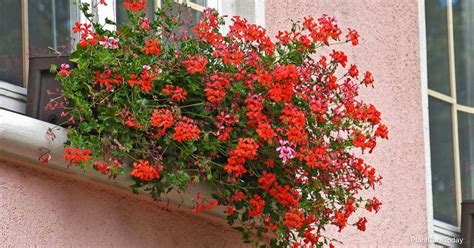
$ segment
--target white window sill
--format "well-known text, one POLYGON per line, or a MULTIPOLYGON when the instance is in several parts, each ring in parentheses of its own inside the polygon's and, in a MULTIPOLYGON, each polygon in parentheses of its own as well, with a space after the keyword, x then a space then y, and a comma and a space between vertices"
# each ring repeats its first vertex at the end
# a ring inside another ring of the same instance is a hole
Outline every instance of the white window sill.
MULTIPOLYGON (((39 166, 61 171, 65 173, 74 175, 91 180, 124 189, 131 193, 130 185, 135 184, 129 173, 110 181, 107 176, 101 174, 91 168, 85 174, 77 167, 67 168, 67 164, 63 159, 63 144, 67 136, 67 130, 63 128, 35 119, 6 110, 0 108, 0 158, 11 159, 34 166, 39 166), (51 151, 52 159, 46 164, 41 163, 38 158, 45 152, 40 149, 47 149, 51 151), (51 140, 46 133, 49 128, 54 128, 55 139, 51 140)), ((205 185, 199 185, 195 186, 190 186, 188 190, 180 194, 174 191, 162 197, 162 201, 188 208, 193 208, 193 201, 196 197, 197 192, 201 192, 204 197, 210 197, 210 189, 205 185)), ((225 218, 223 208, 216 208, 208 214, 219 218, 225 218)), ((141 190, 139 194, 149 194, 141 190)))
POLYGON ((433 220, 435 235, 434 233, 435 244, 442 245, 446 247, 457 247, 461 246, 459 244, 445 243, 442 242, 443 240, 451 238, 459 238, 460 236, 460 228, 456 226, 451 225, 441 221, 435 220, 433 220))
POLYGON ((0 109, 5 109, 19 113, 24 114, 26 109, 26 103, 27 99, 26 97, 27 91, 25 88, 18 86, 2 81, 0 81, 0 109))

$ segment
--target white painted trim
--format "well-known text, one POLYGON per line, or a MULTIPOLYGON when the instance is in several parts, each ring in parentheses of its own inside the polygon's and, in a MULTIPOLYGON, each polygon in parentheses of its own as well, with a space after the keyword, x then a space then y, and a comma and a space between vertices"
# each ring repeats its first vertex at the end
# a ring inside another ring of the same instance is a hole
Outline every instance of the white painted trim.
POLYGON ((97 12, 99 23, 109 30, 115 30, 117 26, 113 25, 110 25, 105 23, 105 19, 107 18, 112 21, 116 23, 116 1, 114 0, 110 0, 112 1, 107 1, 107 5, 98 4, 97 8, 97 12))
POLYGON ((70 20, 71 18, 69 29, 71 33, 71 42, 72 50, 71 52, 75 51, 76 47, 79 42, 80 38, 80 34, 78 33, 74 34, 73 32, 72 34, 72 29, 76 22, 81 22, 81 14, 79 8, 80 1, 77 1, 77 3, 73 2, 75 1, 70 0, 70 20))
POLYGON ((23 81, 23 86, 27 89, 28 83, 29 59, 29 33, 28 4, 28 0, 21 0, 21 4, 22 28, 22 59, 23 73, 22 77, 23 81))
POLYGON ((434 218, 433 223, 434 227, 438 230, 444 230, 445 233, 450 233, 454 235, 459 235, 460 233, 460 227, 449 224, 435 219, 434 218))
POLYGON ((23 87, 12 84, 4 81, 0 80, 0 88, 23 95, 25 95, 25 97, 27 93, 27 89, 23 87))
MULTIPOLYGON (((241 16, 248 19, 243 13, 239 13, 239 10, 237 6, 237 2, 243 0, 214 0, 212 5, 208 3, 208 7, 214 8, 218 11, 220 15, 225 15, 226 17, 224 18, 226 25, 220 27, 220 32, 224 34, 228 33, 230 24, 231 24, 231 20, 233 16, 241 16)), ((245 0, 245 2, 248 6, 254 10, 254 15, 250 21, 260 26, 265 27, 265 0, 245 0)))
POLYGON ((437 220, 433 220, 434 226, 433 225, 434 232, 433 239, 435 242, 429 244, 431 248, 431 246, 436 247, 436 244, 442 245, 448 247, 459 247, 459 244, 445 243, 441 242, 447 238, 460 238, 460 228, 437 220))
POLYGON ((455 104, 455 99, 442 93, 440 93, 436 91, 429 89, 427 91, 429 95, 438 99, 446 102, 452 104, 450 105, 455 104))
POLYGON ((456 196, 456 208, 457 224, 460 225, 461 219, 461 213, 462 191, 461 179, 459 139, 458 115, 456 106, 457 104, 456 76, 454 43, 453 10, 452 8, 453 0, 447 0, 447 7, 448 13, 447 17, 448 25, 448 46, 449 72, 451 95, 454 100, 454 104, 451 106, 452 112, 452 123, 453 141, 454 163, 454 173, 456 196))
MULTIPOLYGON (((0 109, 0 159, 4 158, 26 163, 32 166, 39 166, 74 175, 90 180, 124 189, 131 193, 129 186, 135 183, 129 174, 123 175, 113 180, 109 180, 107 176, 102 175, 93 169, 89 169, 87 173, 83 173, 79 168, 75 167, 67 168, 66 162, 62 159, 63 155, 63 144, 67 137, 67 130, 57 126, 35 119, 8 111, 0 109), (52 158, 46 165, 39 162, 38 158, 43 154, 45 149, 50 150, 52 158), (56 136, 55 140, 51 140, 46 133, 48 128, 52 128, 56 136)), ((180 194, 174 191, 162 197, 162 201, 171 203, 177 206, 182 206, 186 208, 192 208, 193 204, 192 200, 195 199, 197 192, 201 192, 204 197, 210 197, 210 188, 204 184, 200 184, 195 186, 189 187, 187 191, 180 194)), ((224 207, 217 207, 213 211, 205 213, 220 219, 225 218, 224 207)), ((148 194, 145 192, 140 190, 140 194, 148 194)), ((127 165, 126 170, 130 168, 127 165)))
POLYGON ((200 12, 203 12, 207 6, 203 6, 189 1, 187 2, 186 3, 187 7, 188 7, 192 9, 196 10, 200 12))
MULTIPOLYGON (((87 19, 82 12, 83 11, 80 11, 79 22, 84 23, 90 23, 87 19)), ((92 0, 81 0, 78 2, 83 3, 88 3, 90 6, 90 10, 93 14, 94 12, 92 0)))
POLYGON ((222 10, 218 8, 221 8, 222 4, 222 1, 224 0, 212 0, 207 2, 207 7, 215 9, 220 13, 221 11, 222 10))
MULTIPOLYGON (((427 235, 429 239, 435 238, 434 223, 433 201, 432 190, 431 164, 430 147, 429 113, 428 98, 428 86, 427 57, 425 11, 424 0, 418 0, 418 11, 419 33, 419 46, 420 68, 420 75, 422 107, 423 123, 424 152, 425 164, 425 173, 426 205, 427 235)), ((429 247, 434 247, 434 244, 429 244, 429 247)))
POLYGON ((4 109, 16 112, 21 114, 25 114, 26 110, 26 103, 27 99, 26 97, 27 91, 25 88, 18 86, 2 81, 0 81, 0 109, 4 109))
POLYGON ((254 0, 255 4, 255 23, 260 26, 265 27, 265 0, 254 0))
POLYGON ((473 114, 474 114, 474 107, 470 107, 462 105, 458 105, 460 104, 456 105, 456 110, 459 111, 468 113, 473 114))

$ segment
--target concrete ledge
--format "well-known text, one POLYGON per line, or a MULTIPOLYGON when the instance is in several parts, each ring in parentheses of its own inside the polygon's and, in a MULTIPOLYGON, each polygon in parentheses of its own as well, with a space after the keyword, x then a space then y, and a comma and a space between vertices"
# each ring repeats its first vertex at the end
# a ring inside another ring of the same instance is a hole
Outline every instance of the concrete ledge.
MULTIPOLYGON (((131 193, 130 185, 134 184, 132 177, 128 174, 119 177, 113 180, 109 180, 108 177, 99 173, 92 168, 85 173, 76 167, 67 168, 67 164, 63 159, 63 145, 67 138, 67 130, 63 128, 35 119, 6 110, 0 109, 0 158, 5 158, 14 160, 34 166, 38 166, 58 171, 108 185, 111 185, 126 190, 131 193), (52 159, 46 164, 39 162, 39 157, 43 154, 45 149, 51 150, 52 159), (53 140, 46 134, 49 128, 53 129, 56 138, 53 140)), ((180 193, 173 191, 162 197, 162 200, 177 206, 181 206, 187 208, 192 208, 193 204, 192 200, 195 199, 197 192, 201 192, 204 197, 210 197, 211 190, 208 186, 204 184, 194 186, 190 186, 186 192, 180 193)), ((216 208, 207 214, 220 218, 226 218, 222 208, 216 208)), ((142 190, 139 194, 148 194, 142 190)))

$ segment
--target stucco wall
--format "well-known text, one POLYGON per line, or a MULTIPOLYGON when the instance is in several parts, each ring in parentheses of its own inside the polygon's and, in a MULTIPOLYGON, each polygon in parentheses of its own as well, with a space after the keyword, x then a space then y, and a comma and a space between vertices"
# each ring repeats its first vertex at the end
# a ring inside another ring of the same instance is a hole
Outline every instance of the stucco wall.
POLYGON ((235 247, 244 247, 239 233, 235 232, 222 223, 206 217, 195 215, 184 209, 179 210, 172 208, 167 209, 143 196, 137 196, 122 190, 88 181, 59 172, 31 167, 0 160, 0 247, 108 247, 235 247))
MULTIPOLYGON (((411 237, 424 238, 428 232, 427 216, 423 126, 419 56, 418 1, 412 0, 389 1, 385 0, 265 0, 266 27, 274 35, 278 30, 289 28, 290 19, 297 20, 306 15, 320 16, 324 13, 337 16, 341 26, 356 28, 361 35, 360 45, 354 49, 347 45, 351 61, 373 72, 376 80, 375 88, 363 92, 364 97, 378 107, 390 130, 390 141, 381 141, 369 161, 376 166, 384 177, 383 185, 374 194, 380 198, 384 204, 379 214, 366 214, 369 221, 365 234, 349 228, 342 233, 335 232, 330 234, 350 247, 359 246, 419 246, 411 242, 411 237)), ((0 244, 18 246, 44 246, 137 247, 241 247, 240 234, 232 231, 226 225, 179 210, 164 210, 156 203, 120 190, 59 173, 37 169, 0 160, 0 244)))
POLYGON ((336 17, 342 28, 353 27, 361 34, 360 46, 352 49, 350 45, 339 47, 349 51, 349 62, 357 63, 360 69, 364 68, 372 71, 376 80, 374 89, 364 90, 363 97, 377 106, 382 113, 383 120, 388 124, 390 140, 379 143, 369 161, 376 166, 384 177, 383 184, 375 193, 384 204, 378 215, 367 214, 368 222, 365 234, 351 228, 340 233, 334 232, 333 236, 351 247, 358 246, 420 246, 411 242, 411 237, 423 238, 428 235, 426 194, 422 104, 420 76, 420 53, 418 15, 418 0, 399 0, 395 1, 379 0, 266 0, 266 28, 273 34, 282 29, 289 28, 290 20, 300 20, 305 16, 311 15, 318 17, 325 13, 336 17))

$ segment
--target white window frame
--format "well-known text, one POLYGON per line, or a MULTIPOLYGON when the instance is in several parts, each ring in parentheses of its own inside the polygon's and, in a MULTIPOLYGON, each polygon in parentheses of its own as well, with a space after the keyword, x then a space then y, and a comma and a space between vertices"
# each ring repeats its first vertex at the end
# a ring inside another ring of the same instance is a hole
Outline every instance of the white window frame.
MULTIPOLYGON (((22 27, 23 67, 23 87, 27 89, 28 79, 29 44, 28 11, 28 0, 21 0, 22 27)), ((117 8, 116 0, 107 0, 107 5, 98 4, 98 0, 80 0, 79 3, 89 3, 92 9, 92 11, 97 21, 101 24, 105 25, 106 18, 116 23, 116 6, 117 8), (98 6, 95 9, 94 6, 98 6)), ((207 6, 203 6, 186 0, 175 0, 176 3, 183 4, 192 9, 202 12, 208 7, 213 8, 219 11, 219 13, 224 13, 224 7, 227 1, 230 3, 230 0, 213 0, 209 0, 207 6)), ((265 28, 265 0, 253 0, 255 11, 255 23, 265 28)), ((76 20, 83 23, 87 23, 88 21, 82 13, 80 13, 78 6, 73 4, 71 0, 70 9, 70 13, 71 19, 76 20)), ((155 9, 160 8, 161 0, 152 0, 154 3, 155 9)), ((239 15, 237 10, 233 9, 229 13, 225 13, 230 16, 239 15)), ((115 26, 111 25, 105 27, 114 30, 115 26)), ((223 33, 227 31, 227 27, 224 27, 223 33)), ((79 38, 72 35, 75 40, 79 38)), ((239 2, 243 0, 235 0, 239 2)), ((72 21, 70 25, 74 25, 72 21)))
POLYGON ((458 112, 462 112, 472 114, 474 114, 474 108, 459 104, 457 100, 455 61, 454 40, 453 19, 452 0, 447 0, 447 6, 448 50, 449 71, 450 75, 449 80, 451 96, 439 92, 428 88, 427 92, 429 96, 448 104, 451 106, 451 113, 453 144, 454 166, 454 174, 456 198, 456 210, 457 224, 455 227, 460 227, 461 215, 462 187, 461 181, 460 158, 458 120, 458 112))
MULTIPOLYGON (((29 0, 21 0, 21 18, 22 22, 21 26, 22 28, 22 56, 23 64, 22 62, 23 69, 23 73, 22 80, 23 78, 23 83, 21 87, 26 89, 28 86, 29 57, 29 31, 28 4, 29 0)), ((79 16, 79 9, 77 5, 72 4, 72 0, 67 0, 71 2, 69 12, 70 12, 70 16, 72 20, 84 21, 87 19, 83 15, 79 16)), ((83 0, 80 2, 87 2, 91 3, 98 0, 83 0)), ((70 31, 75 23, 71 22, 70 31)))
POLYGON ((424 123, 424 130, 426 171, 428 230, 428 237, 436 241, 428 246, 433 247, 437 245, 449 247, 457 247, 457 245, 444 243, 439 242, 448 238, 460 238, 462 189, 461 174, 459 139, 458 112, 474 114, 474 108, 457 103, 455 60, 454 39, 453 12, 453 0, 447 0, 448 55, 450 77, 449 78, 450 96, 428 88, 427 67, 427 58, 426 37, 425 0, 419 0, 420 40, 421 73, 424 123), (432 97, 450 105, 451 109, 451 117, 453 141, 454 169, 454 174, 456 198, 456 209, 457 225, 452 225, 434 218, 433 199, 431 171, 430 140, 429 131, 428 97, 432 97))
MULTIPOLYGON (((29 34, 28 11, 28 2, 33 0, 21 0, 22 40, 22 67, 23 65, 22 85, 14 87, 15 86, 7 82, 0 82, 0 89, 2 93, 8 91, 17 95, 13 96, 8 95, 8 99, 18 99, 18 103, 14 109, 3 107, 19 113, 24 113, 25 109, 26 95, 26 89, 28 88, 29 66, 29 34), (17 90, 12 91, 13 88, 17 90), (20 98, 24 100, 19 101, 20 98)), ((254 5, 254 22, 258 25, 265 27, 265 0, 208 0, 207 6, 203 6, 186 0, 174 0, 180 4, 186 4, 187 7, 201 12, 207 7, 216 9, 220 13, 230 16, 226 19, 227 26, 221 28, 222 33, 227 33, 231 17, 237 15, 242 15, 236 8, 232 8, 232 4, 234 4, 238 1, 247 1, 254 5)), ((98 4, 99 0, 78 0, 79 3, 89 3, 91 10, 94 15, 95 20, 102 24, 106 24, 105 22, 106 18, 114 22, 118 19, 116 17, 117 4, 116 0, 107 0, 107 5, 102 5, 98 4)), ((80 11, 78 5, 72 4, 72 0, 67 0, 71 2, 69 11, 71 20, 70 31, 75 22, 87 23, 89 22, 80 11)), ((79 35, 70 33, 73 43, 73 47, 79 39, 79 35)), ((161 7, 161 0, 149 0, 154 2, 154 6, 155 10, 161 7)), ((115 25, 108 25, 105 27, 114 30, 115 25)), ((7 95, 1 94, 0 98, 7 95)))

